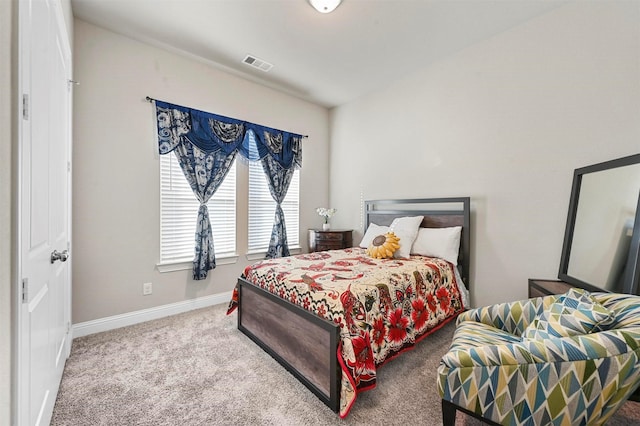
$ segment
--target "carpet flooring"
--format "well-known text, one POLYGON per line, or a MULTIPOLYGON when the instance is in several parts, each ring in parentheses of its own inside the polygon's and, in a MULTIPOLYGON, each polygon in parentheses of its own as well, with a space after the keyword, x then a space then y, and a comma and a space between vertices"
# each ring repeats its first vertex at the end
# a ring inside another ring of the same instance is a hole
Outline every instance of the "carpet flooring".
MULTIPOLYGON (((454 330, 454 323, 450 323, 418 344, 416 348, 389 362, 379 369, 377 387, 360 395, 346 419, 342 420, 272 358, 236 329, 237 315, 225 316, 226 306, 218 305, 145 323, 75 339, 65 369, 51 422, 52 426, 99 425, 344 425, 441 425, 441 409, 436 384, 436 370, 440 359, 447 350, 454 330)), ((640 403, 627 402, 608 424, 613 426, 640 425, 640 403)), ((484 424, 459 412, 455 425, 474 426, 484 424)))

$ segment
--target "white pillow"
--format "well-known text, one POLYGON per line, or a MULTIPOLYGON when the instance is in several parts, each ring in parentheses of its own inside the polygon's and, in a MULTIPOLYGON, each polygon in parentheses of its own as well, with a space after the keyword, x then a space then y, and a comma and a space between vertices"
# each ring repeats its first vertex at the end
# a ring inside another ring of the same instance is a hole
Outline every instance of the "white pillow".
POLYGON ((457 265, 462 226, 456 226, 445 228, 420 228, 417 237, 414 242, 410 253, 426 256, 438 257, 457 265))
POLYGON ((416 216, 412 217, 403 217, 394 219, 389 228, 389 232, 394 232, 397 237, 399 237, 399 243, 400 247, 394 254, 394 258, 409 258, 410 256, 412 245, 418 234, 418 230, 420 225, 423 220, 423 216, 416 216))
POLYGON ((363 248, 368 248, 376 236, 384 234, 388 232, 389 227, 385 226, 381 226, 373 223, 371 223, 361 241, 359 246, 363 248))

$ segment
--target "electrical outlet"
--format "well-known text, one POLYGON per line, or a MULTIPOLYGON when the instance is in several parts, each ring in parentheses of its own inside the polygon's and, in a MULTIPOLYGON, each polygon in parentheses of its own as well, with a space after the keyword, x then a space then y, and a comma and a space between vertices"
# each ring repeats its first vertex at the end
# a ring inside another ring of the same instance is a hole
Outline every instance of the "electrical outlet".
POLYGON ((152 293, 152 283, 150 282, 146 283, 143 283, 143 295, 151 295, 152 293))

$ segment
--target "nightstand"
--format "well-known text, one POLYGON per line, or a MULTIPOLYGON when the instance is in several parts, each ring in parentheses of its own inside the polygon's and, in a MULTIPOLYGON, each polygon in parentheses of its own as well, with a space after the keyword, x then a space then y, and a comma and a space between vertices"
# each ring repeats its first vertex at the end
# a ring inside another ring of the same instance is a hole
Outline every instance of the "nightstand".
POLYGON ((566 293, 573 286, 566 282, 557 280, 537 279, 528 279, 528 298, 543 297, 549 295, 566 293))
POLYGON ((328 231, 313 229, 309 229, 309 252, 313 252, 338 249, 342 249, 352 247, 352 230, 326 230, 328 231))

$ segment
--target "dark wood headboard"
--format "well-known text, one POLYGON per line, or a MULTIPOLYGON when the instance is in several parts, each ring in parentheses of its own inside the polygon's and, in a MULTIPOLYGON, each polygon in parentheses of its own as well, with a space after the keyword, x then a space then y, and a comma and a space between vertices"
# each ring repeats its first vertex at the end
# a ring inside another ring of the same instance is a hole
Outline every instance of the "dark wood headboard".
POLYGON ((458 258, 458 264, 460 268, 460 273, 465 284, 469 289, 470 255, 470 197, 451 198, 413 199, 381 200, 365 201, 365 231, 371 222, 383 226, 389 226, 394 218, 406 216, 425 216, 420 227, 431 228, 438 228, 458 226, 462 226, 461 240, 458 258))

